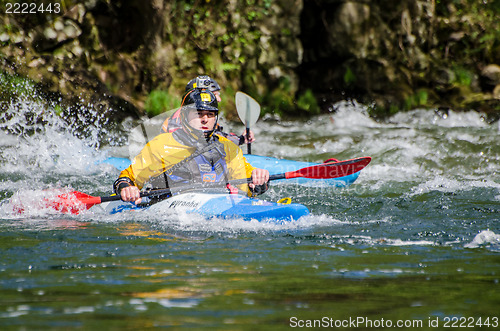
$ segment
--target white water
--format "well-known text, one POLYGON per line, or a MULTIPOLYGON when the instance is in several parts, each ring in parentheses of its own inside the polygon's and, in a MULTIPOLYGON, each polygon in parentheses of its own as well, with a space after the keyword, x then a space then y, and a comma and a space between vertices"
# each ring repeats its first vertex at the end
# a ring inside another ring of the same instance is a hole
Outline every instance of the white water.
MULTIPOLYGON (((399 113, 386 122, 377 122, 369 117, 364 106, 345 102, 336 105, 337 113, 315 117, 305 123, 280 120, 267 115, 252 128, 258 140, 251 145, 254 153, 291 159, 319 162, 330 157, 341 159, 372 155, 373 161, 363 172, 355 184, 346 189, 337 191, 292 189, 285 185, 273 188, 264 198, 274 200, 289 195, 303 203, 319 200, 319 204, 336 206, 336 196, 353 200, 360 196, 381 197, 424 200, 437 192, 448 194, 463 194, 468 201, 432 201, 444 209, 463 203, 483 205, 500 202, 500 126, 486 123, 483 115, 475 112, 441 114, 432 110, 417 110, 405 113, 399 113)), ((45 189, 79 190, 94 195, 109 195, 113 181, 120 173, 115 169, 99 162, 110 156, 123 156, 124 146, 100 148, 103 142, 97 140, 101 127, 91 125, 86 128, 87 138, 78 137, 76 130, 55 114, 53 109, 36 102, 14 103, 2 117, 0 123, 1 182, 0 189, 4 197, 0 206, 1 219, 18 217, 7 198, 32 205, 28 217, 45 218, 54 216, 54 212, 46 209, 40 199, 54 193, 45 189), (44 124, 26 124, 27 116, 34 116, 43 120, 44 124)), ((168 218, 143 212, 132 217, 135 221, 152 222, 181 231, 234 232, 263 232, 355 224, 358 220, 351 218, 345 220, 336 212, 332 214, 319 207, 320 212, 289 224, 282 225, 234 220, 229 227, 226 220, 214 219, 208 222, 192 215, 168 218)), ((121 222, 130 219, 130 215, 105 215, 91 210, 81 215, 68 217, 77 221, 108 222, 121 222)), ((365 239, 373 243, 385 242, 389 245, 435 244, 435 241, 401 238, 390 238, 376 234, 365 239)), ((364 215, 364 222, 391 222, 398 218, 389 210, 383 215, 364 215)), ((236 133, 243 132, 243 126, 233 123, 224 123, 225 127, 236 133)), ((483 228, 478 233, 488 232, 488 238, 498 238, 500 230, 483 228)), ((482 243, 477 243, 480 239, 466 238, 467 247, 480 247, 482 243)), ((493 220, 498 220, 498 208, 490 214, 493 220)), ((435 199, 444 200, 446 195, 435 199)))

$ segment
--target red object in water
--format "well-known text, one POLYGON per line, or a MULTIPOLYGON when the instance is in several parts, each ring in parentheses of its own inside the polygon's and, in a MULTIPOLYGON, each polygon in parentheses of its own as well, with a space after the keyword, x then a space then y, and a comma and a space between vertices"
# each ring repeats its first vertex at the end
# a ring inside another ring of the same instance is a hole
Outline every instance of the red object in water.
POLYGON ((56 210, 64 213, 79 214, 80 212, 89 208, 96 204, 101 204, 101 197, 96 197, 77 191, 66 193, 58 195, 55 199, 51 200, 46 200, 48 205, 56 210))

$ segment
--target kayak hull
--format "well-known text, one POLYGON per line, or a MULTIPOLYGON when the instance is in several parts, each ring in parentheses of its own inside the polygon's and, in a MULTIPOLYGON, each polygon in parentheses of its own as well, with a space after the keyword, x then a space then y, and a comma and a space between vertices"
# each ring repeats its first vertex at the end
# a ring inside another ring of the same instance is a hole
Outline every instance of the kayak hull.
POLYGON ((196 193, 192 192, 177 195, 148 207, 139 207, 131 203, 119 201, 107 202, 93 207, 103 208, 108 214, 114 214, 132 210, 147 209, 154 211, 165 213, 195 213, 207 218, 213 217, 276 222, 288 222, 296 220, 309 214, 308 208, 301 204, 292 203, 288 204, 284 204, 267 201, 235 194, 205 193, 196 193))

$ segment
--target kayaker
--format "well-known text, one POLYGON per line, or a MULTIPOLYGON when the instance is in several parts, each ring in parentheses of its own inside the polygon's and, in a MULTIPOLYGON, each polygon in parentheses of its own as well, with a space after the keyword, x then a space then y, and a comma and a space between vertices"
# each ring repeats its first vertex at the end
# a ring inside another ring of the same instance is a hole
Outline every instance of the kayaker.
MULTIPOLYGON (((253 184, 238 185, 238 189, 245 192, 249 195, 261 194, 267 190, 269 178, 269 172, 264 169, 255 168, 249 164, 243 156, 241 148, 223 136, 215 134, 218 118, 218 103, 215 95, 207 89, 192 89, 185 94, 180 110, 179 118, 181 126, 178 130, 161 134, 151 140, 133 160, 131 165, 120 173, 119 177, 113 185, 115 193, 121 196, 121 200, 141 203, 140 189, 147 188, 153 189, 164 188, 169 188, 174 192, 176 187, 191 184, 211 182, 220 183, 222 187, 226 187, 231 179, 252 178, 253 184)), ((231 190, 235 188, 228 186, 231 190)))
MULTIPOLYGON (((214 94, 218 103, 222 101, 220 93, 221 88, 217 82, 209 76, 203 75, 192 79, 188 82, 185 88, 185 93, 193 89, 207 89, 214 94)), ((249 139, 247 140, 246 132, 239 136, 233 133, 228 133, 221 131, 224 129, 218 123, 215 132, 216 134, 227 138, 236 144, 241 145, 254 142, 255 140, 254 134, 251 130, 249 133, 249 139)), ((162 132, 173 132, 181 127, 180 116, 180 109, 164 121, 162 125, 162 132)))

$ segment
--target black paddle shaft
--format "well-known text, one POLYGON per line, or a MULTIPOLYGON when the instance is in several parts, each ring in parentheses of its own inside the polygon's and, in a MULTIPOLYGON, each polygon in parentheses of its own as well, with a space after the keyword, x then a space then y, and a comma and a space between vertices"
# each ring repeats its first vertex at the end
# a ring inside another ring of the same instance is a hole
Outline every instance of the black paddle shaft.
POLYGON ((250 133, 250 129, 248 126, 246 129, 247 145, 247 153, 250 154, 251 154, 251 150, 250 133))
MULTIPOLYGON (((198 184, 184 185, 177 188, 171 188, 159 189, 148 191, 141 192, 140 195, 141 197, 156 196, 165 194, 169 194, 178 193, 178 191, 188 190, 193 189, 201 189, 208 188, 221 187, 221 183, 210 183, 204 184, 196 183, 198 184)), ((244 178, 242 179, 230 180, 229 182, 234 185, 249 183, 253 183, 251 178, 244 178)), ((120 194, 111 196, 101 197, 101 202, 105 202, 116 201, 121 200, 120 194)), ((270 175, 269 180, 285 179, 286 177, 284 173, 280 174, 270 175)))

